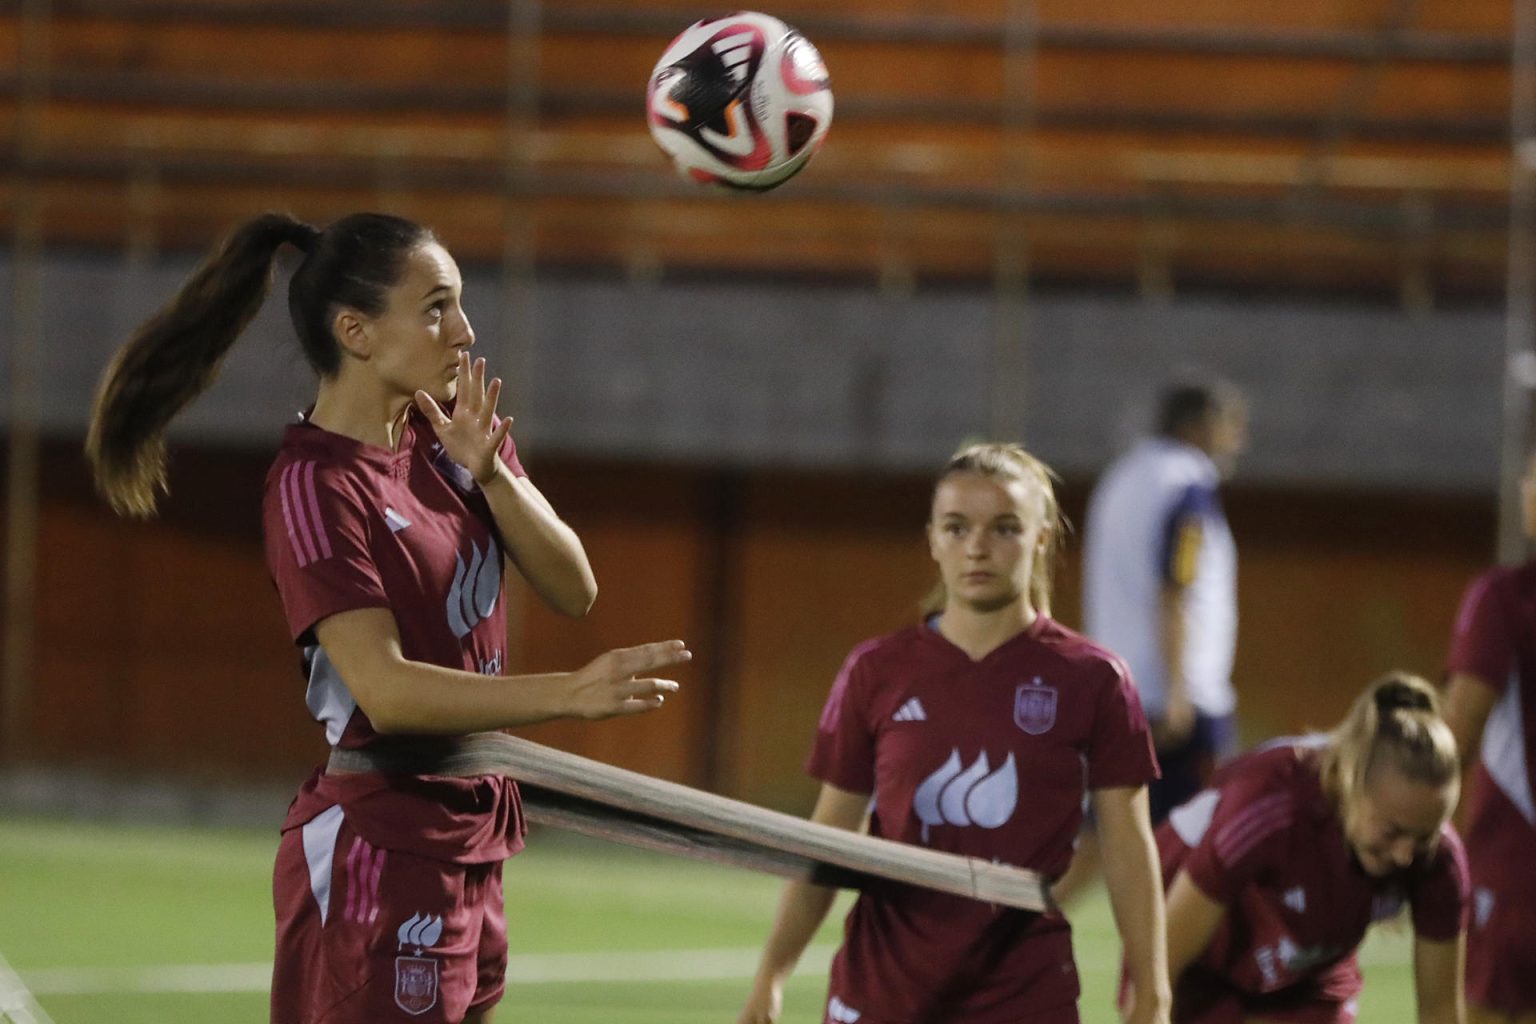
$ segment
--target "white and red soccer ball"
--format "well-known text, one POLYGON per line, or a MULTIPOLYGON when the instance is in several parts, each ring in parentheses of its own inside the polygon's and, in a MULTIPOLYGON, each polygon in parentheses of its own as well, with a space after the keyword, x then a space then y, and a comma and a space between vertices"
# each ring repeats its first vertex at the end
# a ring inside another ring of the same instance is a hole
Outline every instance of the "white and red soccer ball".
POLYGON ((826 67, 815 47, 801 34, 777 18, 752 11, 696 22, 673 40, 653 70, 647 92, 650 132, 681 173, 699 182, 752 190, 772 189, 801 170, 820 147, 832 120, 833 99, 826 67))

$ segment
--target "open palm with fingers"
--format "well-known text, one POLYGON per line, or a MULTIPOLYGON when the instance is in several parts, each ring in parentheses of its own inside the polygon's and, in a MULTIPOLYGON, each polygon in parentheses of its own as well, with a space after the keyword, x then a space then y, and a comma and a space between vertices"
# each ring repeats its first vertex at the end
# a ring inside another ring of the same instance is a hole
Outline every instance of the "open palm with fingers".
POLYGON ((417 406, 430 422, 447 456, 470 471, 477 483, 487 484, 495 475, 500 447, 511 430, 511 418, 498 419, 495 413, 502 387, 501 378, 493 378, 487 385, 485 359, 471 360, 467 352, 461 352, 458 361, 456 401, 451 416, 425 391, 419 390, 414 394, 417 406))

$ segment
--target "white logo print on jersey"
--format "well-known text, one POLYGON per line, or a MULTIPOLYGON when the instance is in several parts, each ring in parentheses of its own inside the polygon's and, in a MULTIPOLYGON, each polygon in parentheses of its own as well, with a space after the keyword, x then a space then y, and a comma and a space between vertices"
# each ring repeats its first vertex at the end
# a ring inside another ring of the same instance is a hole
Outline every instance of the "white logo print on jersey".
POLYGON ((828 1016, 839 1024, 855 1024, 862 1016, 861 1012, 850 1007, 835 995, 830 998, 828 1006, 828 1016))
POLYGON ((964 767, 958 749, 954 749, 945 763, 918 786, 913 796, 913 810, 923 824, 922 841, 927 843, 930 827, 945 824, 958 827, 975 826, 988 829, 999 828, 1011 818, 1017 806, 1018 788, 1017 772, 1013 753, 1009 752, 1003 764, 995 771, 990 770, 986 753, 982 751, 969 767, 964 767))
POLYGON ((1301 914, 1306 913, 1306 896, 1305 889, 1301 886, 1295 886, 1284 893, 1283 900, 1284 904, 1296 913, 1301 914))
POLYGON ((389 528, 391 533, 397 533, 412 525, 411 521, 407 519, 398 513, 391 507, 386 506, 383 516, 389 528))
POLYGON ((441 916, 414 914, 397 929, 398 948, 415 947, 417 954, 434 945, 441 936, 443 928, 443 920, 441 916))
POLYGON ((927 721, 925 710, 920 700, 916 697, 912 697, 902 704, 900 708, 892 716, 892 721, 905 722, 927 721))
POLYGON ((444 924, 441 916, 413 914, 398 930, 399 948, 414 947, 415 956, 397 956, 396 961, 394 998, 398 1007, 414 1016, 421 1015, 436 1006, 439 988, 438 959, 430 957, 423 957, 422 953, 436 943, 441 936, 444 924))
POLYGON ((457 638, 462 639, 479 623, 491 615, 499 598, 501 590, 501 566, 498 550, 490 542, 484 554, 472 541, 470 562, 467 567, 462 555, 456 555, 456 570, 446 601, 446 610, 449 626, 457 638))

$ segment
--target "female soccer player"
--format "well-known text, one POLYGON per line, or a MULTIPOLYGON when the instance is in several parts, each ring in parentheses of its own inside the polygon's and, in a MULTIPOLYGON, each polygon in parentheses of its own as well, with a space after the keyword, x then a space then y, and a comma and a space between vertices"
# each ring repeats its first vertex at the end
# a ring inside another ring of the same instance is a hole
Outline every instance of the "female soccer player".
MULTIPOLYGON (((1161 898, 1145 785, 1157 773, 1148 728, 1132 683, 1118 659, 1049 618, 1050 572, 1063 529, 1047 468, 1017 446, 989 444, 963 449, 946 465, 935 487, 927 533, 944 591, 936 613, 928 621, 855 647, 837 677, 823 711, 808 770, 823 782, 812 820, 958 854, 997 860, 1057 877, 1068 868, 1086 789, 1092 791, 1105 851, 1105 875, 1138 994, 1129 1019, 1142 1024, 1167 1020, 1168 999, 1161 898)), ((842 1023, 1076 1024, 1079 989, 1067 921, 1058 912, 1031 914, 908 887, 885 885, 863 891, 847 919, 844 943, 833 964, 825 1021, 842 1023)), ((793 882, 785 892, 740 1024, 764 1024, 779 1017, 783 983, 829 909, 831 889, 793 882)))
MULTIPOLYGON (((1481 575, 1467 589, 1456 624, 1448 668, 1449 682, 1445 714, 1467 767, 1476 762, 1463 811, 1473 895, 1473 914, 1468 936, 1466 984, 1470 1019, 1476 1024, 1536 1024, 1536 858, 1536 759, 1536 561, 1517 566, 1496 568, 1481 575)), ((1533 458, 1520 485, 1526 536, 1536 538, 1536 462, 1533 458)))
POLYGON ((266 557, 308 680, 306 703, 333 746, 355 759, 388 758, 392 772, 319 770, 303 785, 284 823, 274 876, 277 939, 272 1001, 273 1024, 488 1021, 503 989, 507 950, 500 863, 522 847, 524 831, 516 785, 502 777, 445 778, 432 765, 454 736, 566 716, 598 718, 657 708, 677 684, 646 674, 689 657, 678 640, 608 652, 576 672, 506 678, 503 564, 510 561, 547 603, 568 615, 584 614, 597 590, 582 544, 523 473, 506 421, 494 415, 501 386, 467 353, 476 338, 462 308, 458 266, 428 230, 398 217, 359 213, 320 229, 270 213, 245 223, 123 347, 106 373, 87 443, 100 486, 118 509, 147 515, 165 484, 163 430, 173 415, 209 384, 222 357, 258 310, 269 287, 276 252, 286 243, 304 253, 288 288, 293 328, 320 382, 313 408, 287 430, 267 481, 264 508, 266 557))
POLYGON ((1362 981, 1355 953, 1370 925, 1411 906, 1418 1017, 1421 1024, 1463 1024, 1462 974, 1467 883, 1463 847, 1447 820, 1460 790, 1455 741, 1438 712, 1436 692, 1417 677, 1394 673, 1374 682, 1335 729, 1325 737, 1275 741, 1219 770, 1211 787, 1176 809, 1157 831, 1168 895, 1168 946, 1176 1024, 1351 1024, 1362 981))

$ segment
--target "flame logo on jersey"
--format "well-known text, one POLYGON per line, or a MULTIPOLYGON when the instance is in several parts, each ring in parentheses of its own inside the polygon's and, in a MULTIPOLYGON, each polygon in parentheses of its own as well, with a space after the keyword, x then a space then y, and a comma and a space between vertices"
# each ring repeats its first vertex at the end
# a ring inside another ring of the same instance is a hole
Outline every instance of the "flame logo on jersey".
POLYGON ((400 926, 397 932, 398 948, 416 947, 418 952, 424 949, 432 947, 439 939, 443 930, 443 920, 441 916, 418 914, 413 915, 400 926))
POLYGON ((446 601, 446 610, 448 623, 456 638, 462 640, 473 628, 493 613, 501 592, 501 561, 494 543, 489 542, 484 553, 472 541, 470 562, 466 565, 462 554, 456 555, 456 570, 446 601))
POLYGON ((994 771, 990 768, 986 752, 982 751, 971 765, 965 767, 956 747, 942 766, 927 777, 916 789, 913 799, 913 811, 922 823, 922 841, 927 844, 930 827, 940 825, 996 829, 1011 819, 1017 806, 1019 786, 1014 754, 1009 752, 1003 764, 994 771))

